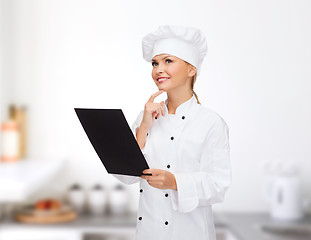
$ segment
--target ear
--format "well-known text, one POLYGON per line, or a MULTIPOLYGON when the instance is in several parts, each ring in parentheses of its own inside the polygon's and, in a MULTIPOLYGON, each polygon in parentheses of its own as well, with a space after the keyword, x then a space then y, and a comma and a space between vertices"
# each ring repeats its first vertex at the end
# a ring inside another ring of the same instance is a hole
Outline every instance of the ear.
POLYGON ((196 73, 197 71, 196 67, 192 66, 194 65, 188 65, 190 66, 188 74, 189 77, 193 77, 196 73))

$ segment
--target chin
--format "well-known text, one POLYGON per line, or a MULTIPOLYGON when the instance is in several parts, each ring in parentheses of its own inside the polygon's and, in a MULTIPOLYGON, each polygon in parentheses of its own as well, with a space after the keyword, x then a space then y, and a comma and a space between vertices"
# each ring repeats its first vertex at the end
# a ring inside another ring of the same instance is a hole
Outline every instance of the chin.
POLYGON ((159 92, 160 90, 164 90, 162 91, 166 92, 166 89, 162 87, 158 87, 159 92))

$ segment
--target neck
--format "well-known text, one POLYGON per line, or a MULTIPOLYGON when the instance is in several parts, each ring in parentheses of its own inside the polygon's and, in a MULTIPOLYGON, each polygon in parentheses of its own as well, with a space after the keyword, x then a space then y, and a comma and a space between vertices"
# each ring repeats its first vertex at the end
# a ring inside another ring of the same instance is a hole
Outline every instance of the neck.
POLYGON ((193 93, 192 94, 192 90, 189 91, 189 90, 182 93, 167 93, 167 103, 168 113, 171 114, 175 114, 177 107, 191 98, 193 93))

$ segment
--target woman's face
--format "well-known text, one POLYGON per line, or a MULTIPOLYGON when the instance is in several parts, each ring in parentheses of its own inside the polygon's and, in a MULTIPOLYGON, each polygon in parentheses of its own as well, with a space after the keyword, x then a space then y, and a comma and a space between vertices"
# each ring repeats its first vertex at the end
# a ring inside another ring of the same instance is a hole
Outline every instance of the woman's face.
POLYGON ((196 68, 190 64, 179 58, 172 55, 166 54, 161 54, 155 56, 152 60, 152 67, 153 65, 152 73, 152 77, 159 90, 163 90, 167 92, 173 89, 184 87, 191 87, 191 77, 195 74, 196 68))

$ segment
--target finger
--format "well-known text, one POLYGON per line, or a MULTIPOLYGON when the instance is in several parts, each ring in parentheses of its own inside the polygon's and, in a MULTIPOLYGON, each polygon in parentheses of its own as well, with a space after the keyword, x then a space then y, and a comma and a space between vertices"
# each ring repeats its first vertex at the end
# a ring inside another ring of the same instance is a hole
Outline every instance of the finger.
POLYGON ((162 108, 161 104, 159 103, 146 103, 145 108, 146 108, 149 113, 150 111, 150 113, 158 110, 162 108))
POLYGON ((148 181, 147 181, 149 185, 153 186, 151 187, 159 188, 160 185, 155 182, 151 180, 150 180, 148 181))
POLYGON ((147 174, 152 174, 153 170, 154 169, 146 169, 142 171, 144 172, 142 173, 147 174))
POLYGON ((157 119, 159 117, 160 113, 161 110, 159 109, 156 110, 157 114, 157 119))
POLYGON ((148 180, 152 180, 156 181, 154 180, 158 181, 163 180, 163 175, 157 174, 156 175, 153 171, 153 173, 148 173, 153 175, 142 175, 141 178, 148 180))
POLYGON ((152 94, 148 101, 149 102, 153 103, 155 98, 159 95, 165 91, 163 90, 161 90, 157 92, 153 94, 152 94))
POLYGON ((152 116, 153 118, 157 117, 158 119, 160 112, 161 114, 161 108, 160 110, 158 106, 154 106, 149 110, 150 112, 151 114, 152 112, 152 116))
POLYGON ((153 181, 153 182, 158 184, 163 183, 164 179, 164 177, 162 176, 144 176, 144 179, 148 181, 153 181))
POLYGON ((151 170, 152 175, 155 176, 162 174, 163 174, 164 170, 160 169, 148 169, 151 170))
POLYGON ((147 169, 142 172, 145 174, 152 174, 151 176, 149 175, 141 175, 141 179, 142 178, 146 180, 159 181, 163 181, 163 176, 161 175, 159 175, 153 172, 158 171, 155 169, 147 169))
POLYGON ((148 181, 147 179, 147 181, 149 185, 153 186, 153 182, 152 181, 148 181))
POLYGON ((149 169, 146 169, 142 171, 142 175, 139 177, 143 178, 147 175, 151 175, 150 174, 152 175, 153 174, 148 172, 149 169))
POLYGON ((153 187, 156 188, 160 189, 164 189, 163 186, 163 185, 158 184, 153 181, 149 181, 148 184, 153 187))
POLYGON ((153 169, 147 169, 143 170, 143 173, 150 173, 154 175, 156 175, 164 172, 166 171, 161 169, 157 169, 151 168, 153 169))
POLYGON ((157 111, 155 110, 159 108, 162 106, 158 103, 151 103, 147 102, 145 105, 145 109, 149 112, 152 113, 150 112, 157 111))
POLYGON ((157 110, 155 110, 154 113, 154 118, 158 118, 159 115, 157 110))
POLYGON ((142 174, 142 178, 148 181, 152 181, 157 180, 159 179, 155 179, 155 176, 143 175, 142 174))

